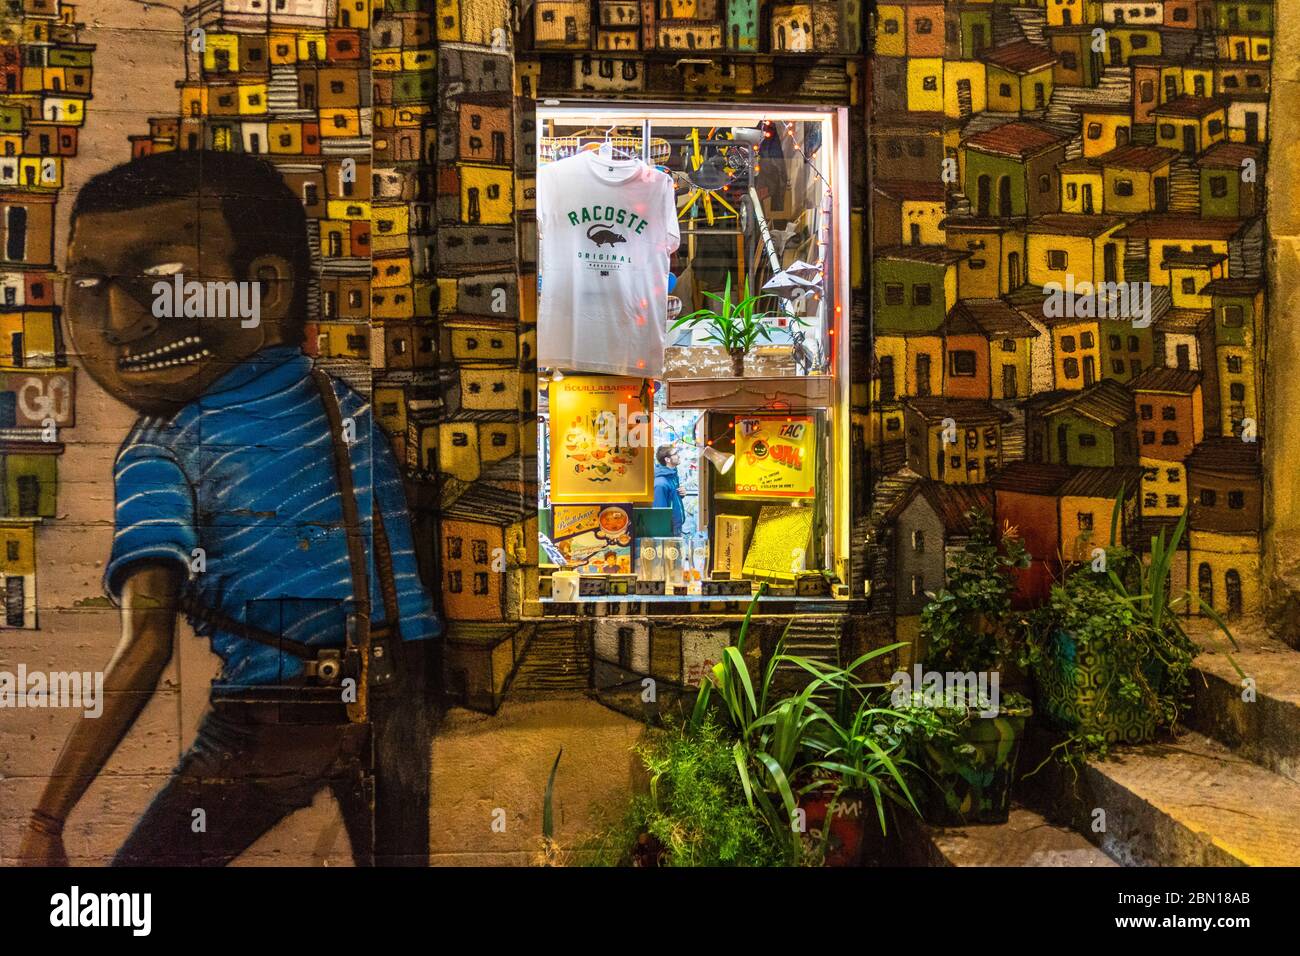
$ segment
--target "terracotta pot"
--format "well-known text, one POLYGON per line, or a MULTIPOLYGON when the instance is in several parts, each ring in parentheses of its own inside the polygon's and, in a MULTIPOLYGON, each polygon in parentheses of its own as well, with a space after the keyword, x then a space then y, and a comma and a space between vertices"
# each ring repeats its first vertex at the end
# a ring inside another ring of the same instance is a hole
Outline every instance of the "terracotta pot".
POLYGON ((832 867, 883 866, 886 862, 885 836, 881 832, 874 799, 870 791, 845 791, 838 794, 832 785, 803 795, 799 799, 799 806, 805 813, 806 832, 805 841, 814 846, 825 845, 825 866, 832 867))
POLYGON ((744 377, 745 363, 746 350, 742 348, 734 348, 728 350, 732 362, 734 375, 736 377, 744 377))

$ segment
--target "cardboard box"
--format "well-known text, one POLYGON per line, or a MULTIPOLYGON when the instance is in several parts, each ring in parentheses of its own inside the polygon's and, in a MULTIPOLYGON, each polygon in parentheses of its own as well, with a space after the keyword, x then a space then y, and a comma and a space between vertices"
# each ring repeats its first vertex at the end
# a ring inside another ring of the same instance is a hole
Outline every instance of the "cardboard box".
POLYGON ((712 569, 714 573, 725 572, 734 577, 739 577, 743 571, 745 551, 749 536, 752 520, 750 516, 728 515, 720 514, 715 517, 715 531, 713 564, 712 569))

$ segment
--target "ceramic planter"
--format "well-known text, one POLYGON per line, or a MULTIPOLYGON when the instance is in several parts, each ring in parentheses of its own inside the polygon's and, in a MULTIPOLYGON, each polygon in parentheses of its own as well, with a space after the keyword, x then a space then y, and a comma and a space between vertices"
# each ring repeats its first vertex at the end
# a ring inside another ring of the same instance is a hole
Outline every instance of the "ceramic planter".
MULTIPOLYGON (((1159 716, 1148 707, 1124 699, 1118 694, 1119 680, 1106 656, 1080 648, 1069 633, 1058 631, 1053 637, 1048 651, 1034 669, 1040 705, 1054 723, 1064 730, 1103 735, 1108 743, 1145 743, 1155 738, 1159 716)), ((1147 675, 1158 686, 1158 673, 1147 675)))
POLYGON ((918 800, 925 822, 937 826, 957 826, 976 823, 993 824, 1006 822, 1009 814, 1011 792, 1028 712, 1019 710, 992 717, 975 717, 961 729, 958 742, 944 741, 941 746, 931 742, 925 745, 921 761, 927 777, 919 787, 918 800))

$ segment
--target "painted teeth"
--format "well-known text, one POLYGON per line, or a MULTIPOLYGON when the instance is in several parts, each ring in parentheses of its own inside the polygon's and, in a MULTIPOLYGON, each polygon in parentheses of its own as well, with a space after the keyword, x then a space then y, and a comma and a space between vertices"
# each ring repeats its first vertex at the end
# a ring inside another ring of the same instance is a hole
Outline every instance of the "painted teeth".
POLYGON ((140 355, 125 355, 119 361, 119 366, 128 371, 148 371, 190 364, 211 356, 211 351, 205 348, 176 355, 171 354, 182 347, 202 344, 198 337, 188 337, 181 340, 140 355))
POLYGON ((119 360, 119 367, 132 371, 151 370, 192 363, 202 357, 211 356, 210 350, 190 351, 184 354, 175 354, 180 350, 202 344, 199 337, 190 336, 153 350, 135 355, 125 354, 119 360))

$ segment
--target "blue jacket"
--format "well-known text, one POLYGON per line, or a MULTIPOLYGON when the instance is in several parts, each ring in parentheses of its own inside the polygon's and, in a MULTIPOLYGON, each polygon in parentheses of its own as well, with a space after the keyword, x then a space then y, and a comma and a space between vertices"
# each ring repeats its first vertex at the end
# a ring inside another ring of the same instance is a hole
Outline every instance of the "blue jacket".
POLYGON ((674 537, 680 534, 684 523, 685 512, 682 499, 678 492, 680 485, 680 479, 676 468, 656 463, 655 470, 653 506, 657 508, 672 508, 672 533, 674 537))

